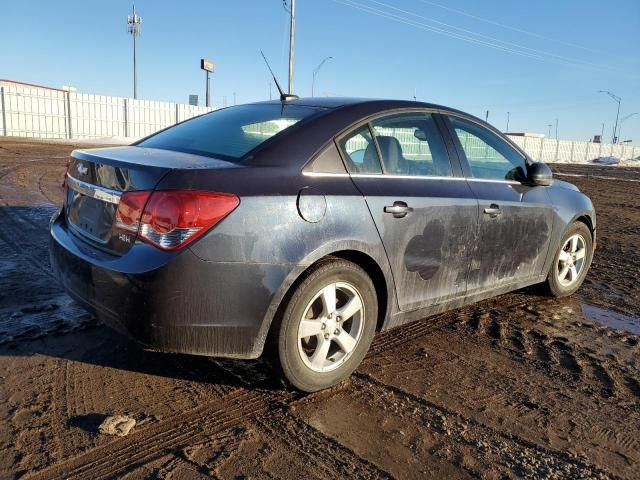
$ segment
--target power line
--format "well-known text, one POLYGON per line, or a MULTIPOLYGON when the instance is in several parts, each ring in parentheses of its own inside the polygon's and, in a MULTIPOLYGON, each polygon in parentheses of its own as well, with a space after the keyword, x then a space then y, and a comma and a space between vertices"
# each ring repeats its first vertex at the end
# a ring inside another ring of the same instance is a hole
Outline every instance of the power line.
POLYGON ((526 30, 508 25, 489 19, 474 15, 464 11, 443 5, 427 0, 419 0, 423 3, 438 7, 452 12, 458 14, 480 21, 507 29, 520 33, 522 33, 545 40, 572 47, 577 48, 594 53, 603 54, 604 52, 589 48, 576 44, 560 40, 542 35, 526 30))
POLYGON ((357 3, 352 0, 334 0, 335 2, 375 15, 402 23, 410 26, 466 41, 470 43, 487 46, 502 51, 515 53, 526 57, 544 60, 540 56, 524 52, 519 52, 500 45, 496 45, 442 29, 435 27, 416 21, 404 18, 404 17, 365 5, 357 3))
POLYGON ((545 55, 576 63, 581 63, 598 68, 604 68, 603 66, 589 62, 535 49, 522 45, 506 41, 480 33, 443 22, 434 19, 417 13, 395 7, 376 0, 369 0, 370 2, 413 16, 450 28, 483 38, 487 39, 489 41, 508 46, 530 51, 536 54, 545 55))
MULTIPOLYGON (((505 52, 519 55, 525 57, 562 65, 576 66, 584 68, 587 67, 605 68, 586 62, 577 63, 558 58, 550 58, 542 52, 540 54, 529 51, 525 51, 512 48, 502 45, 461 34, 448 30, 404 17, 390 12, 356 2, 353 0, 333 0, 338 3, 378 16, 411 26, 468 42, 474 44, 483 46, 505 52)), ((396 7, 388 6, 393 9, 396 7)), ((418 14, 413 14, 415 15, 422 16, 418 14)))

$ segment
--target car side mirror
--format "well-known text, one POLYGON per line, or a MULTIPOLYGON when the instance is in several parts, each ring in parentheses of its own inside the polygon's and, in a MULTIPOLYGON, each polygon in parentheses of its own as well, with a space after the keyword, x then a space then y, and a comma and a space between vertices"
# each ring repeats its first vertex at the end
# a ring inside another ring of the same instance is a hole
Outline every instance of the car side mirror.
POLYGON ((548 165, 542 162, 536 162, 528 165, 528 180, 533 184, 539 186, 550 186, 553 182, 553 175, 552 171, 548 165))

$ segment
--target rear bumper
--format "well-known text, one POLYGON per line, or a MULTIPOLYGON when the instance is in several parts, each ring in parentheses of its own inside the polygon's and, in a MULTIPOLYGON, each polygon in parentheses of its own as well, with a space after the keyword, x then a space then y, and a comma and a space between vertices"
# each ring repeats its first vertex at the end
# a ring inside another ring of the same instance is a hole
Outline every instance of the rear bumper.
POLYGON ((64 287, 72 297, 109 326, 152 349, 171 352, 241 358, 257 358, 261 353, 266 329, 261 328, 275 295, 291 268, 287 265, 257 264, 233 262, 210 262, 202 260, 187 249, 179 253, 162 252, 145 244, 137 244, 123 257, 108 256, 91 248, 68 231, 62 218, 55 214, 50 227, 50 255, 53 268, 64 287))

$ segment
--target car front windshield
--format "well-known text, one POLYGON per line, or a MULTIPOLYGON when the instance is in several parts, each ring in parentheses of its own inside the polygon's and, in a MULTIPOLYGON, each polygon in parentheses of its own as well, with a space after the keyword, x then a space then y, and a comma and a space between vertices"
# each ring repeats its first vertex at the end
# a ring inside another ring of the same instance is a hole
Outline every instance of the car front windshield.
POLYGON ((231 107, 212 112, 174 126, 158 133, 138 143, 136 146, 162 149, 218 157, 229 160, 237 160, 275 135, 289 128, 301 120, 321 111, 322 108, 296 105, 266 104, 250 104, 231 107))

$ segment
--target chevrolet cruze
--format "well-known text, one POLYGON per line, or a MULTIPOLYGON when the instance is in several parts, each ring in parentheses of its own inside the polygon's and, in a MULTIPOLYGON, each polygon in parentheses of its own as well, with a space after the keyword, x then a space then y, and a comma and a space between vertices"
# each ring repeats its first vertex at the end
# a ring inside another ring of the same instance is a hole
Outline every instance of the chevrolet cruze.
POLYGON ((129 146, 73 151, 66 176, 64 204, 51 221, 51 263, 68 293, 107 324, 154 350, 249 359, 268 354, 292 386, 307 392, 329 387, 351 374, 364 357, 376 332, 522 287, 543 282, 553 296, 571 295, 581 284, 592 261, 596 232, 595 211, 589 199, 571 184, 555 179, 545 164, 534 161, 491 125, 457 110, 420 102, 329 98, 291 99, 225 108, 178 124, 129 146))

